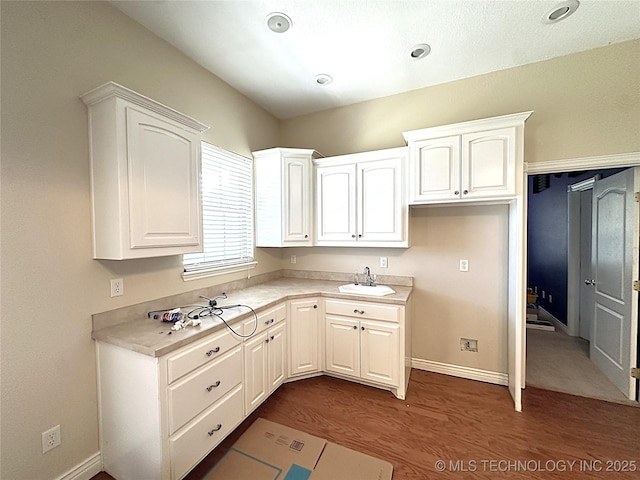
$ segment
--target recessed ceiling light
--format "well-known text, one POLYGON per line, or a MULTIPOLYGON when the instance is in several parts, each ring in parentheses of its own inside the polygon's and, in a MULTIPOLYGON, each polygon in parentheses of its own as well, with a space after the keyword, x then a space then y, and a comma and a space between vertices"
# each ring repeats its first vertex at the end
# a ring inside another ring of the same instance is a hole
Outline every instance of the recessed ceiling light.
POLYGON ((327 74, 320 74, 316 76, 316 83, 321 86, 326 86, 332 83, 333 80, 331 76, 327 74))
POLYGON ((283 13, 275 12, 267 15, 267 25, 269 29, 276 33, 283 33, 287 31, 291 28, 292 24, 291 19, 283 13))
POLYGON ((575 12, 579 6, 579 0, 568 0, 558 4, 552 9, 546 13, 542 20, 543 23, 549 24, 558 22, 566 18, 575 12))
POLYGON ((410 57, 415 60, 417 60, 426 57, 431 52, 431 48, 428 44, 422 43, 424 44, 418 44, 413 47, 410 53, 410 57))

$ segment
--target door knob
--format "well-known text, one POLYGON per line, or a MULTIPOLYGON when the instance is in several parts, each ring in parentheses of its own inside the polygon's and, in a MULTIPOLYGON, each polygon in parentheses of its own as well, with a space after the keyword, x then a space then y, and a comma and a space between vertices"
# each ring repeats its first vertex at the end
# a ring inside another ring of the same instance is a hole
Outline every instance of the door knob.
POLYGON ((594 285, 596 284, 595 280, 591 279, 593 280, 585 279, 584 282, 587 285, 594 285))

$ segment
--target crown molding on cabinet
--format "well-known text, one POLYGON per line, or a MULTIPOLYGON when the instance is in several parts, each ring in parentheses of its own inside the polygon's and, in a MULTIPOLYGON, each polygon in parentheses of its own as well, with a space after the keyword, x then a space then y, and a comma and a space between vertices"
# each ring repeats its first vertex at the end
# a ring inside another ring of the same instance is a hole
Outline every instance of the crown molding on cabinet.
POLYGON ((537 174, 599 169, 640 166, 640 152, 625 153, 586 157, 567 159, 536 162, 529 163, 525 161, 525 172, 530 175, 537 174))
POLYGON ((80 97, 86 105, 91 106, 101 101, 112 97, 121 98, 134 104, 148 109, 194 129, 201 133, 209 129, 210 127, 180 112, 114 82, 109 82, 88 92, 80 97))

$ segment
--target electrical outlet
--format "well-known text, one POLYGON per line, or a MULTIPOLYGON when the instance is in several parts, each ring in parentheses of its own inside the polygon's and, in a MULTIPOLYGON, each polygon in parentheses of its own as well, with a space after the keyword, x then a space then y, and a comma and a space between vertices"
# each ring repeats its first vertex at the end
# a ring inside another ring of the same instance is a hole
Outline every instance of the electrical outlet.
POLYGON ((61 444, 61 436, 60 425, 56 425, 56 426, 42 433, 42 452, 45 453, 61 444))
POLYGON ((121 296, 124 295, 124 286, 123 279, 119 278, 121 279, 111 279, 110 283, 111 285, 111 297, 121 296))
POLYGON ((380 257, 380 268, 388 268, 388 257, 380 257))
POLYGON ((476 339, 460 338, 460 351, 478 352, 478 340, 476 339))
POLYGON ((469 260, 467 259, 460 259, 459 264, 459 271, 462 272, 468 272, 469 270, 469 260))
POLYGON ((296 255, 291 255, 290 258, 290 262, 291 264, 295 264, 297 263, 297 259, 296 255))

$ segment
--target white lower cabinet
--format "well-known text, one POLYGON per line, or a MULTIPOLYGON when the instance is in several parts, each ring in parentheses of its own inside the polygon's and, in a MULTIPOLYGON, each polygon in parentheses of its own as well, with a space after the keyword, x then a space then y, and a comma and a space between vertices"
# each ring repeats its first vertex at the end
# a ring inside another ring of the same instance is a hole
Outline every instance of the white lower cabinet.
POLYGON ((244 347, 244 359, 245 415, 249 414, 258 406, 279 386, 284 382, 286 375, 286 322, 281 322, 272 328, 245 342, 244 347))
POLYGON ((362 380, 367 383, 372 383, 392 387, 392 391, 400 398, 404 398, 409 373, 407 360, 410 356, 410 347, 405 320, 404 307, 401 306, 327 299, 325 303, 325 372, 362 380))
POLYGON ((281 303, 234 326, 234 331, 250 337, 236 335, 226 328, 160 357, 153 357, 105 342, 97 342, 101 429, 101 453, 105 471, 118 480, 180 480, 208 454, 254 410, 288 378, 302 378, 324 372, 390 390, 399 398, 404 399, 409 376, 411 355, 408 320, 405 316, 405 306, 334 299, 303 298, 281 303), (322 314, 326 322, 319 322, 322 314))
POLYGON ((289 376, 295 376, 315 373, 320 371, 320 348, 321 334, 319 326, 319 318, 318 299, 314 298, 312 299, 294 300, 290 301, 289 328, 289 376))
POLYGON ((101 431, 101 452, 105 471, 118 480, 177 480, 182 478, 244 420, 242 370, 242 345, 226 328, 162 357, 152 357, 103 342, 98 343, 101 431))

